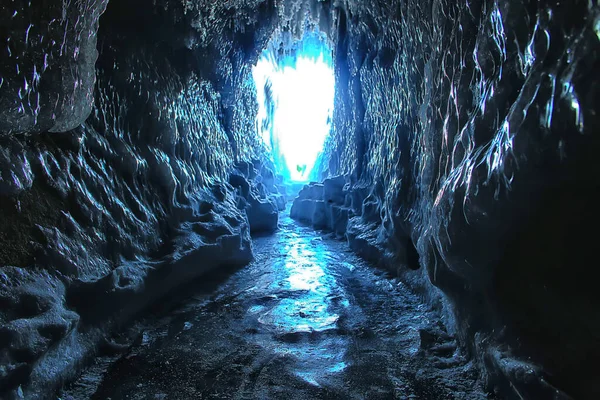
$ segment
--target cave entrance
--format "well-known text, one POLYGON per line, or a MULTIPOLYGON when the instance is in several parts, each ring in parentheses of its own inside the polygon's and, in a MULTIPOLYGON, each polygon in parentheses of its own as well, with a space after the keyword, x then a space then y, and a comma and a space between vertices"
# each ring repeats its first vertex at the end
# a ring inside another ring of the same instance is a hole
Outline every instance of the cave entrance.
POLYGON ((287 182, 304 182, 317 179, 318 172, 316 168, 331 126, 334 98, 334 75, 331 49, 326 37, 318 32, 311 31, 304 34, 301 40, 293 39, 288 32, 279 32, 265 50, 252 71, 257 90, 259 108, 257 123, 259 133, 272 156, 276 170, 287 182))

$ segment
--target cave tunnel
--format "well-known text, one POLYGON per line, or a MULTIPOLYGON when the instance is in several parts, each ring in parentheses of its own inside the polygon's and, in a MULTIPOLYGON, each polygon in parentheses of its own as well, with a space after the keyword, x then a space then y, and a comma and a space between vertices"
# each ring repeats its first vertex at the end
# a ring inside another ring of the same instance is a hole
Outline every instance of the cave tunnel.
POLYGON ((597 100, 599 95, 600 7, 595 0, 447 0, 185 0, 96 0, 31 2, 1 0, 0 13, 0 399, 600 399, 600 293, 595 280, 600 172, 597 100))

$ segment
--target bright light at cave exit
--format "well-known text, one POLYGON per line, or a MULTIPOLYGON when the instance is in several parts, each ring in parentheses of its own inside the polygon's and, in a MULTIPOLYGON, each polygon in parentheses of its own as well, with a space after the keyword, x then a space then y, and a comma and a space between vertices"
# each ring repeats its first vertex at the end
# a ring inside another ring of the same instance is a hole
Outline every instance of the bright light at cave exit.
MULTIPOLYGON (((271 134, 276 138, 281 155, 280 159, 285 161, 291 181, 307 181, 329 133, 334 97, 334 74, 331 65, 324 61, 323 56, 310 58, 299 56, 294 66, 286 66, 279 68, 267 57, 262 56, 253 70, 254 79, 256 84, 259 106, 258 123, 259 131, 265 143, 270 150, 274 150, 271 145, 271 134), (275 102, 272 132, 267 129, 262 129, 262 121, 266 116, 264 87, 267 77, 270 81, 275 102)), ((279 161, 275 154, 275 164, 279 161)))

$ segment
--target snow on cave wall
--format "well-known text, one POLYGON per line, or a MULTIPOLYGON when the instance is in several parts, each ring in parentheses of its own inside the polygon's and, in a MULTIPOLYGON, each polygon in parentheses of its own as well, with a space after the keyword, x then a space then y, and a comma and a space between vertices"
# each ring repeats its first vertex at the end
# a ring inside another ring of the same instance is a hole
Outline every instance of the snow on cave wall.
POLYGON ((342 1, 334 12, 331 35, 335 42, 336 94, 333 129, 321 169, 325 181, 305 187, 293 204, 292 216, 347 238, 352 249, 382 266, 397 272, 445 312, 447 322, 482 368, 488 388, 507 398, 599 398, 597 358, 600 354, 600 299, 591 273, 596 263, 595 229, 600 221, 597 205, 600 181, 597 90, 600 43, 600 9, 595 1, 475 1, 399 0, 366 2, 342 1))

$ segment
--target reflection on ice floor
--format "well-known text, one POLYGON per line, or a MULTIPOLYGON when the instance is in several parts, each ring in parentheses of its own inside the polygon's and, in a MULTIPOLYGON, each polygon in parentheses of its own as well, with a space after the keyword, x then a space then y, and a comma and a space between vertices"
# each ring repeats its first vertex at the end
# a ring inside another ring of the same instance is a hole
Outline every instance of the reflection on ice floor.
POLYGON ((306 346, 300 335, 338 329, 339 314, 335 311, 338 305, 332 303, 344 298, 345 306, 349 305, 343 289, 329 271, 329 266, 339 261, 327 248, 323 243, 300 235, 291 235, 285 247, 288 255, 274 264, 274 270, 280 271, 281 275, 288 275, 283 279, 278 279, 275 306, 261 312, 258 322, 278 335, 287 335, 288 339, 280 343, 272 349, 276 352, 293 356, 298 362, 296 375, 314 385, 319 386, 319 374, 338 373, 344 370, 347 364, 344 362, 345 350, 348 346, 348 337, 325 338, 313 346, 306 346))
POLYGON ((277 328, 289 332, 302 332, 321 331, 335 328, 339 316, 331 310, 330 304, 331 298, 339 295, 342 290, 327 271, 328 261, 333 261, 331 257, 322 245, 313 247, 300 237, 295 237, 287 247, 289 252, 283 263, 282 272, 288 275, 283 284, 282 290, 293 292, 290 298, 281 299, 279 304, 269 312, 270 318, 265 314, 258 320, 264 324, 271 324, 277 328))
MULTIPOLYGON (((460 356, 453 338, 445 333, 437 315, 425 306, 401 283, 370 267, 349 252, 345 243, 318 235, 309 228, 301 227, 285 216, 279 231, 273 236, 256 238, 254 244, 256 259, 252 264, 220 280, 207 280, 194 286, 192 296, 160 319, 149 318, 144 328, 143 339, 109 369, 92 398, 133 399, 159 398, 174 399, 297 399, 387 399, 391 398, 464 399, 485 398, 476 382, 477 372, 460 356)), ((90 391, 89 375, 75 397, 80 399, 83 386, 90 391)))

